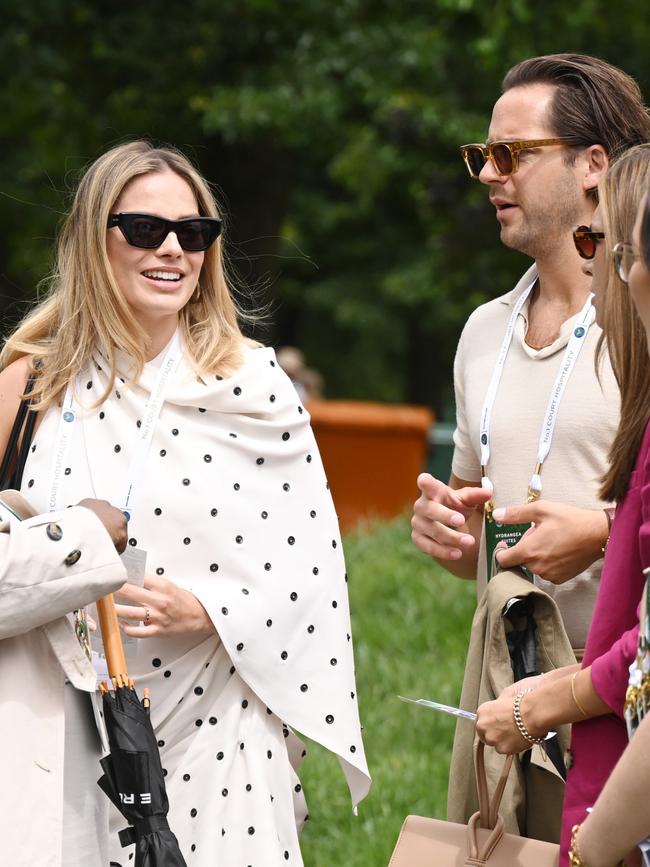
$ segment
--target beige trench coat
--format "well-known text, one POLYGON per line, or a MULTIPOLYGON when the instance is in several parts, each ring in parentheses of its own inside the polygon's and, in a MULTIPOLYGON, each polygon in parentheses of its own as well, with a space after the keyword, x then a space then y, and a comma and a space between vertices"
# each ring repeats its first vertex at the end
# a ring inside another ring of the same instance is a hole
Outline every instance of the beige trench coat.
MULTIPOLYGON (((500 572, 491 580, 479 602, 473 621, 460 705, 467 710, 475 710, 483 702, 495 699, 503 689, 514 682, 502 614, 504 606, 513 597, 534 596, 537 631, 537 669, 540 673, 575 663, 575 657, 563 626, 561 616, 554 601, 543 591, 528 582, 518 570, 500 572)), ((500 807, 507 831, 550 842, 559 842, 560 824, 565 784, 549 762, 542 761, 539 747, 534 747, 530 763, 524 767, 516 757, 500 807)), ((475 729, 470 723, 460 720, 457 724, 451 761, 448 796, 448 819, 464 824, 479 807, 475 782, 473 756, 476 748, 475 729)), ((505 758, 489 748, 485 753, 485 763, 490 790, 494 790, 505 758)), ((569 726, 561 726, 558 732, 561 750, 566 750, 569 742, 569 726)))
POLYGON ((64 685, 66 676, 77 689, 93 692, 96 681, 95 672, 79 644, 66 614, 120 588, 126 579, 125 570, 102 523, 90 510, 75 507, 58 513, 30 518, 20 523, 0 519, 0 863, 17 867, 60 867, 62 840, 64 733, 64 685), (62 534, 58 541, 48 535, 48 525, 57 524, 62 534), (82 554, 73 565, 65 565, 66 556, 77 549, 82 554))

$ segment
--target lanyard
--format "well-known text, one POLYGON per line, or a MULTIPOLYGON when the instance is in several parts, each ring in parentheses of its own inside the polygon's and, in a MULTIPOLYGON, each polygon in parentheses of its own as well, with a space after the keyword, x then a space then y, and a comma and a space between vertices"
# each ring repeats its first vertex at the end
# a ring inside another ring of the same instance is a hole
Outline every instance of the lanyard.
MULTIPOLYGON (((182 357, 182 346, 179 332, 177 331, 166 353, 145 408, 132 456, 127 473, 127 479, 121 507, 129 520, 132 518, 136 487, 142 475, 153 437, 154 431, 162 409, 170 377, 176 370, 182 357)), ((74 390, 71 382, 66 391, 60 417, 51 474, 49 506, 51 512, 60 508, 61 482, 72 443, 72 435, 79 412, 79 408, 74 397, 74 390)))
MULTIPOLYGON (((565 389, 583 346, 589 329, 595 318, 595 311, 592 304, 593 295, 590 294, 579 315, 579 320, 569 340, 552 389, 546 409, 538 446, 537 461, 534 472, 529 482, 528 497, 529 501, 538 499, 542 492, 541 471, 545 460, 550 452, 559 408, 565 389)), ((486 396, 481 415, 480 435, 482 487, 492 493, 493 485, 487 474, 487 467, 490 456, 490 424, 492 412, 519 314, 536 283, 535 279, 524 291, 514 306, 499 353, 486 396)))

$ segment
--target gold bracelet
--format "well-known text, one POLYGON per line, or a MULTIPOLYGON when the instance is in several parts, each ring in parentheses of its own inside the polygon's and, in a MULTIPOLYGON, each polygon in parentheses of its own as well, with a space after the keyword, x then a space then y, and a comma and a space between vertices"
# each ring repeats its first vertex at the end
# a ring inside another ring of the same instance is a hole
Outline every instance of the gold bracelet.
MULTIPOLYGON (((581 827, 581 823, 572 826, 570 847, 568 853, 569 863, 569 867, 588 867, 580 852, 577 841, 577 836, 581 827)), ((619 861, 614 867, 625 867, 624 861, 619 861)))
POLYGON ((576 695, 575 683, 575 679, 580 671, 580 668, 573 673, 570 681, 572 697, 575 704, 578 709, 585 718, 589 716, 580 703, 576 695))
POLYGON ((530 734, 523 721, 520 705, 522 700, 525 695, 533 691, 531 687, 518 692, 513 701, 513 715, 516 727, 523 738, 533 744, 544 745, 545 737, 536 737, 530 734))
POLYGON ((609 507, 602 510, 605 512, 607 523, 607 537, 601 549, 603 557, 606 553, 610 537, 611 531, 612 522, 615 515, 615 508, 609 507))
POLYGON ((568 855, 569 859, 569 867, 587 867, 580 854, 577 842, 577 835, 581 826, 580 824, 577 824, 572 827, 570 847, 568 855))

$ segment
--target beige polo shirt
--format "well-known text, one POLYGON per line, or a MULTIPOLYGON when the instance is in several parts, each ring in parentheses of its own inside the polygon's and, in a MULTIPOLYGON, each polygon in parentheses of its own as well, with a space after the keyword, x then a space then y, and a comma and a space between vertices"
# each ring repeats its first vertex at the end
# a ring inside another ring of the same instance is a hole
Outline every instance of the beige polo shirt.
MULTIPOLYGON (((600 368, 600 382, 594 368, 595 349, 602 330, 593 323, 566 387, 559 411, 551 449, 542 470, 543 499, 590 509, 604 507, 598 496, 599 482, 606 468, 608 452, 618 424, 620 402, 619 391, 607 356, 600 368)), ((518 318, 491 417, 489 476, 494 486, 494 503, 501 507, 525 503, 529 481, 535 467, 540 433, 546 407, 567 343, 580 314, 566 320, 556 341, 537 351, 526 344, 528 300, 518 318)), ((477 308, 467 321, 459 342, 454 368, 457 421, 452 469, 457 478, 480 482, 480 418, 485 397, 515 301, 537 275, 534 265, 521 279, 514 290, 477 308)), ((584 648, 597 593, 602 559, 571 580, 558 586, 540 579, 536 582, 558 603, 573 648, 584 648)), ((481 534, 476 591, 481 595, 486 584, 485 532, 481 534)))

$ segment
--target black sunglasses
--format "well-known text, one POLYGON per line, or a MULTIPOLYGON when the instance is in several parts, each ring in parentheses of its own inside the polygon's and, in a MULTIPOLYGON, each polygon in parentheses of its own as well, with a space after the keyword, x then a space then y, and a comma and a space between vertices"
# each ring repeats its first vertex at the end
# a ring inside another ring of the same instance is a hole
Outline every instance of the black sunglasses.
POLYGON ((206 251, 220 235, 222 228, 222 222, 219 218, 197 217, 175 220, 170 220, 148 214, 136 213, 109 214, 107 228, 119 227, 126 241, 132 246, 145 249, 158 248, 170 232, 174 232, 182 249, 188 252, 206 251))
POLYGON ((573 232, 573 238, 575 246, 581 258, 589 260, 595 256, 598 241, 605 239, 605 232, 594 232, 588 226, 582 225, 576 228, 573 232))

